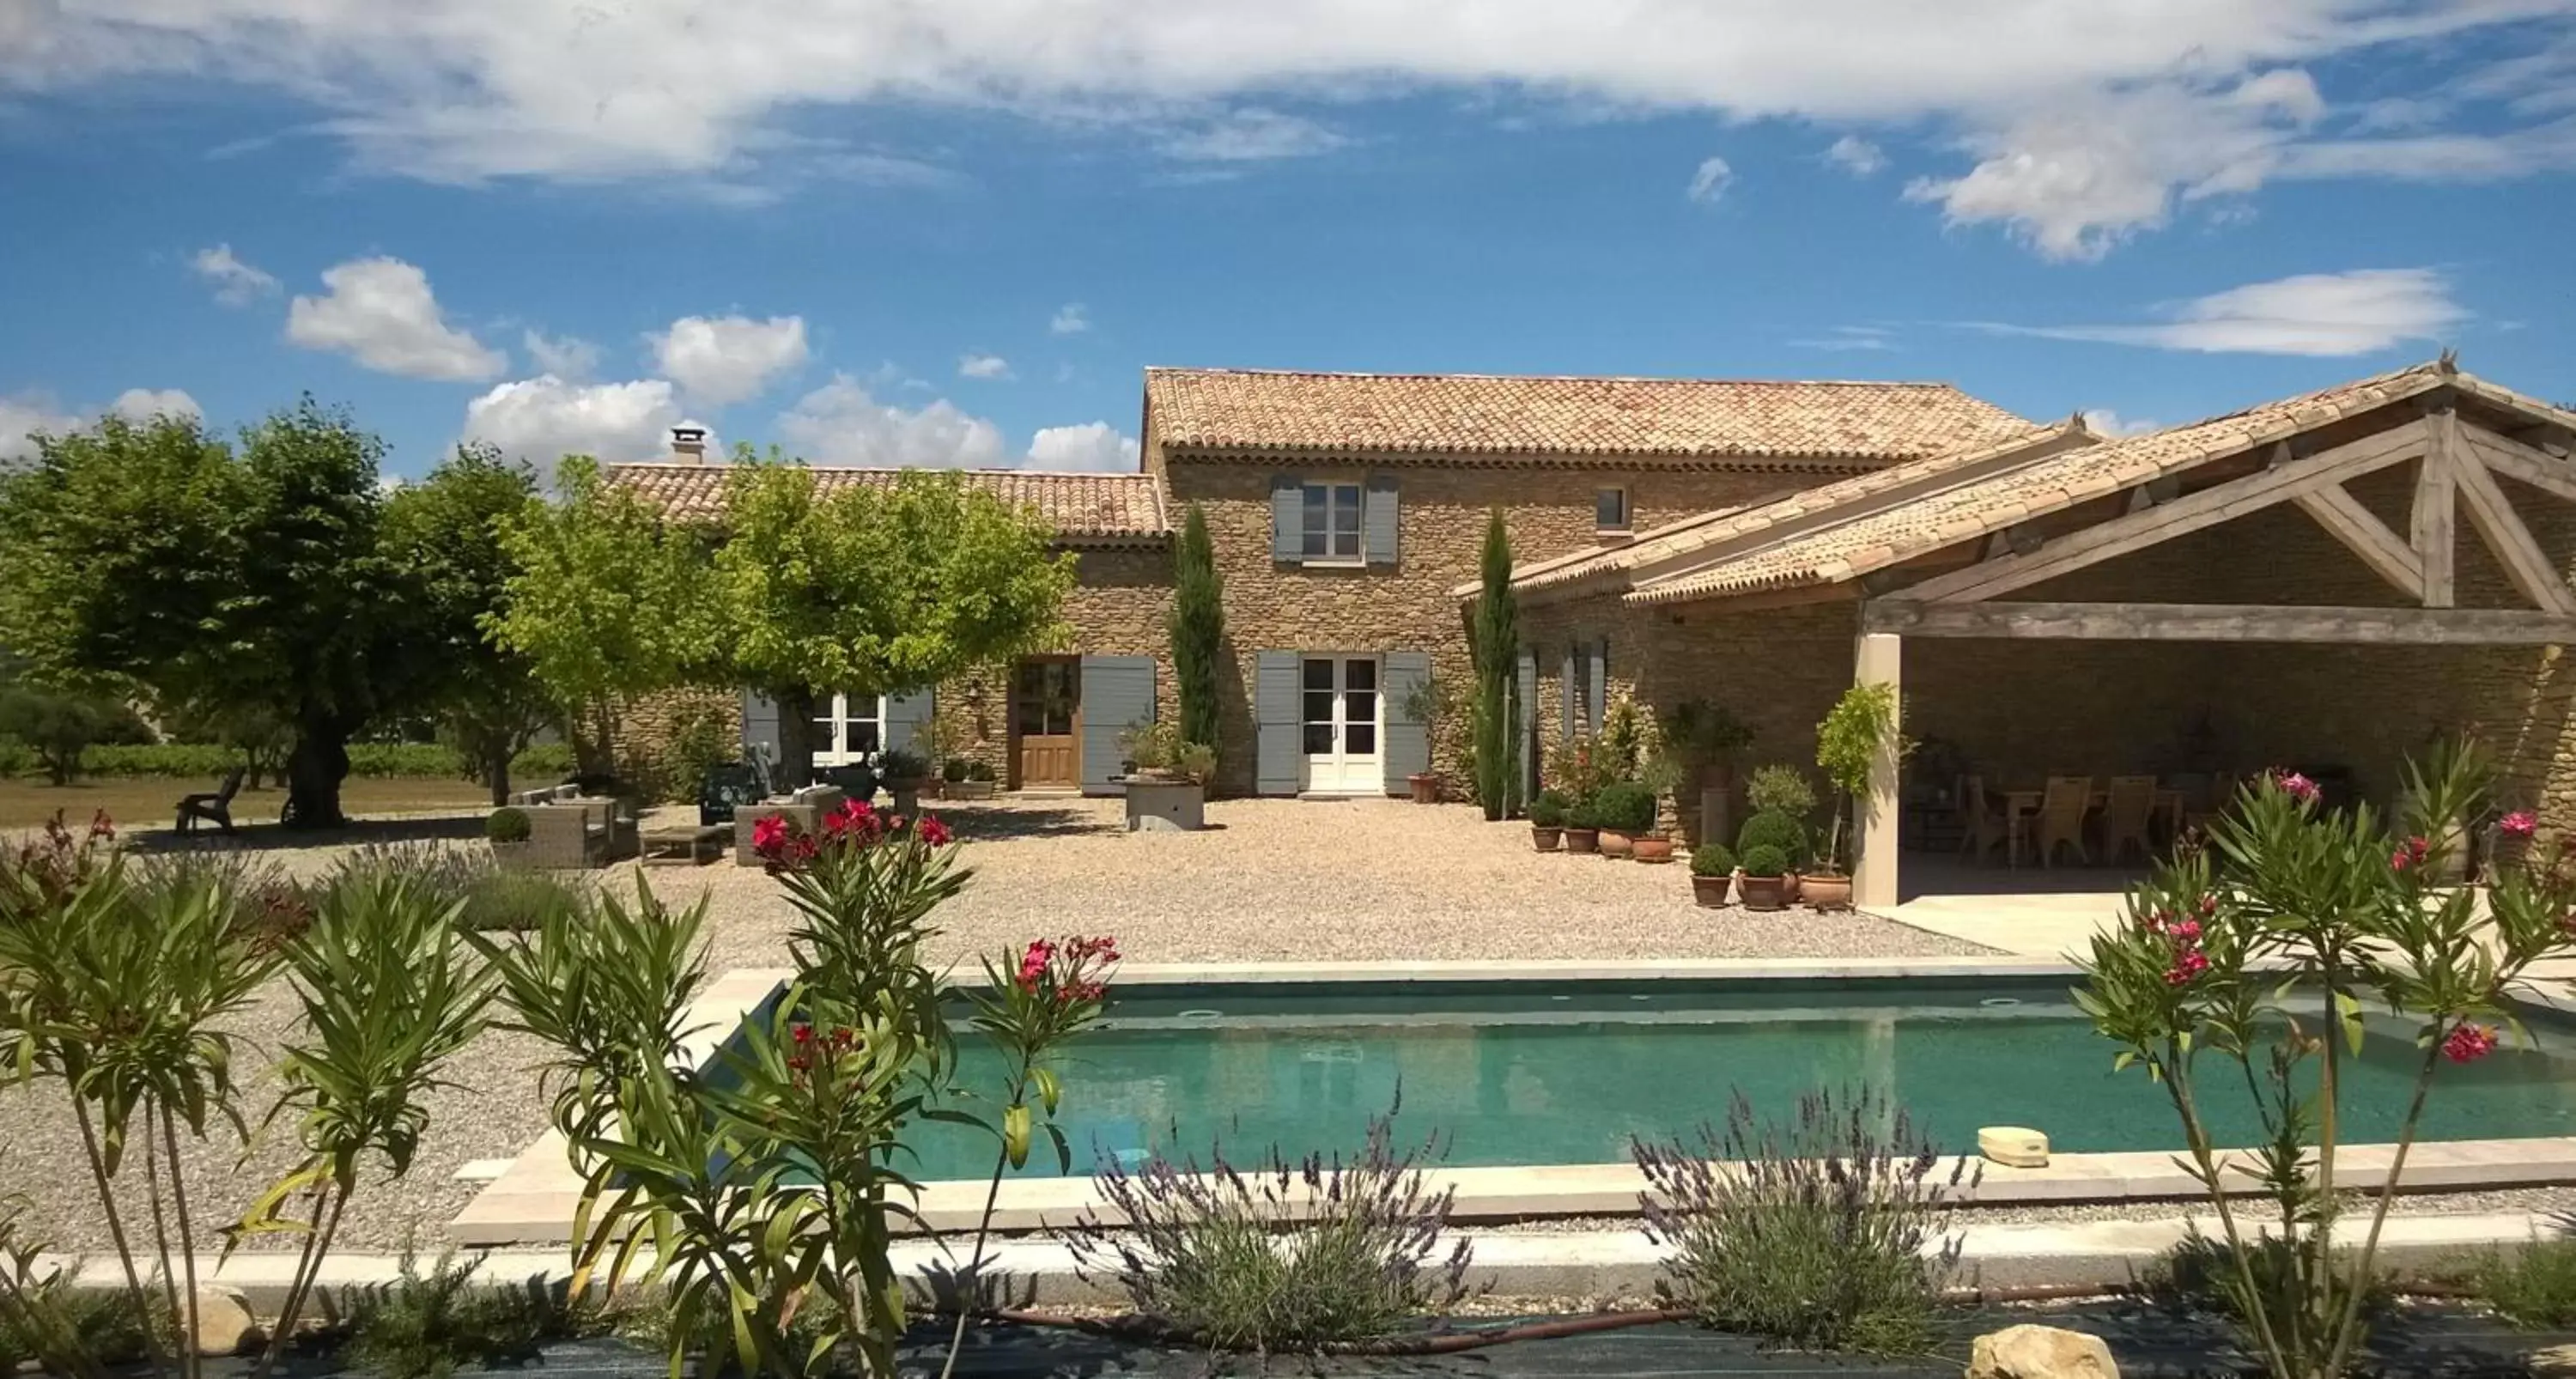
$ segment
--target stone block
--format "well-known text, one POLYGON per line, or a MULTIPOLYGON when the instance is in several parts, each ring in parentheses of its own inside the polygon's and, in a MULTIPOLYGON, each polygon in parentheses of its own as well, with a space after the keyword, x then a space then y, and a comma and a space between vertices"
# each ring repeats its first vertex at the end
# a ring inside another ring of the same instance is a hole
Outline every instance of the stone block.
POLYGON ((2118 1379, 2118 1369, 2106 1344, 2098 1337, 2075 1331, 2023 1323, 1975 1338, 1965 1379, 2118 1379))
POLYGON ((194 1343, 197 1354, 209 1357, 234 1357, 265 1338, 245 1295, 237 1289, 211 1284, 201 1284, 194 1294, 195 1326, 194 1343))

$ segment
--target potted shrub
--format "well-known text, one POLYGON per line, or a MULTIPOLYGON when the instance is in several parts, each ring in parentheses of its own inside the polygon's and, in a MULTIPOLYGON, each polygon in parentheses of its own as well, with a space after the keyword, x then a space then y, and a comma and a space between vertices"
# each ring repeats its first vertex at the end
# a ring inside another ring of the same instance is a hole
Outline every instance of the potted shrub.
POLYGON ((1214 772, 1217 760, 1213 747, 1186 741, 1176 723, 1137 723, 1120 738, 1130 766, 1123 778, 1128 831, 1170 830, 1195 831, 1204 828, 1205 789, 1214 772))
POLYGON ((990 764, 980 759, 966 761, 966 773, 963 781, 951 784, 948 789, 951 798, 973 801, 990 799, 996 792, 996 773, 990 764))
POLYGON ((1787 905, 1789 858, 1779 847, 1765 842, 1747 849, 1742 853, 1740 885, 1744 907, 1756 911, 1778 911, 1787 905))
POLYGON ((962 790, 968 774, 968 762, 964 757, 951 755, 942 762, 939 778, 936 784, 937 798, 952 799, 962 798, 962 790))
POLYGON ((893 796, 893 808, 898 814, 911 815, 917 812, 920 793, 931 774, 930 765, 922 756, 905 749, 887 749, 878 755, 876 765, 883 787, 893 796))
MULTIPOLYGON (((1594 814, 1600 831, 1599 850, 1603 855, 1616 858, 1632 856, 1634 841, 1654 828, 1658 805, 1657 798, 1649 787, 1634 781, 1620 781, 1605 787, 1594 797, 1594 814)), ((1670 856, 1668 844, 1664 855, 1670 856)))
POLYGON ((1636 861, 1651 863, 1665 863, 1673 859, 1673 841, 1661 824, 1661 800, 1678 788, 1687 773, 1678 756, 1669 751, 1658 751, 1640 770, 1636 786, 1645 794, 1644 804, 1635 811, 1642 814, 1643 824, 1632 832, 1632 855, 1636 861))
POLYGON ((1856 829, 1845 826, 1870 791, 1873 773, 1891 745, 1901 755, 1903 748, 1897 737, 1897 709, 1894 686, 1879 683, 1853 686, 1842 695, 1819 725, 1817 762, 1837 795, 1829 822, 1827 846, 1818 872, 1800 874, 1800 897, 1816 909, 1848 909, 1852 901, 1848 854, 1849 840, 1856 829))
POLYGON ((485 835, 496 864, 506 869, 524 869, 528 864, 532 826, 527 813, 521 808, 513 806, 494 809, 486 818, 485 835))
POLYGON ((1593 854, 1599 851, 1599 827, 1592 802, 1587 799, 1577 799, 1566 807, 1562 837, 1565 851, 1575 854, 1593 854))
MULTIPOLYGON (((1426 742, 1436 757, 1439 744, 1439 725, 1448 714, 1454 698, 1446 682, 1434 676, 1426 676, 1414 683, 1399 702, 1399 708, 1407 717, 1422 725, 1426 742)), ((1412 801, 1417 804, 1433 804, 1440 801, 1443 778, 1435 771, 1427 770, 1407 775, 1412 801)))
POLYGON ((1531 824, 1533 843, 1538 852, 1554 852, 1558 847, 1568 811, 1567 801, 1560 792, 1545 789, 1529 803, 1527 814, 1531 824))
POLYGON ((1728 905, 1736 867, 1736 857, 1722 844, 1709 840, 1693 849, 1690 860, 1694 898, 1701 907, 1722 908, 1728 905))
MULTIPOLYGON (((1797 817, 1775 810, 1760 810, 1748 817, 1738 836, 1735 851, 1747 874, 1751 874, 1751 855, 1756 847, 1769 847, 1780 853, 1784 863, 1783 877, 1792 876, 1807 854, 1807 836, 1804 824, 1797 817)), ((1780 895, 1784 901, 1796 897, 1795 887, 1785 883, 1780 895)))

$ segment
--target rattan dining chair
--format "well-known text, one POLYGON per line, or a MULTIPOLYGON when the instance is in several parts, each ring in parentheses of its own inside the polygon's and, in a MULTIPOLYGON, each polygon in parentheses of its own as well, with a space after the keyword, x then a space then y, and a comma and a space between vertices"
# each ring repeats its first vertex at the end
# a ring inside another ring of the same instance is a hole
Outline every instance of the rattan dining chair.
POLYGON ((1960 853, 1973 862, 1983 864, 1990 853, 2009 844, 2011 823, 2005 818, 2003 805, 1988 795, 1983 775, 1971 774, 1963 777, 1960 793, 1963 826, 1960 853))
POLYGON ((2084 822, 2091 805, 2092 783, 2089 777, 2052 777, 2047 779, 2035 824, 2037 851, 2042 867, 2052 867, 2059 847, 2072 847, 2080 864, 2091 865, 2091 855, 2084 842, 2084 822))
POLYGON ((2133 845, 2142 862, 2152 863, 2155 854, 2148 827, 2154 810, 2157 782, 2154 776, 2130 775, 2111 777, 2103 817, 2103 861, 2116 866, 2133 845))

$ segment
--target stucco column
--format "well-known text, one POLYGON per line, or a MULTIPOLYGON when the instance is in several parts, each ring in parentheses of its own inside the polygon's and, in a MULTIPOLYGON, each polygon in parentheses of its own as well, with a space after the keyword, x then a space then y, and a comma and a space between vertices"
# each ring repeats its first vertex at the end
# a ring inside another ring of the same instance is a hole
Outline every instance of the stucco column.
MULTIPOLYGON (((1899 892, 1900 797, 1897 743, 1893 733, 1872 769, 1870 789, 1865 797, 1855 802, 1854 903, 1863 907, 1895 905, 1899 892)), ((1865 633, 1857 639, 1855 684, 1885 684, 1891 689, 1900 723, 1902 710, 1901 669, 1902 638, 1894 633, 1865 633)))

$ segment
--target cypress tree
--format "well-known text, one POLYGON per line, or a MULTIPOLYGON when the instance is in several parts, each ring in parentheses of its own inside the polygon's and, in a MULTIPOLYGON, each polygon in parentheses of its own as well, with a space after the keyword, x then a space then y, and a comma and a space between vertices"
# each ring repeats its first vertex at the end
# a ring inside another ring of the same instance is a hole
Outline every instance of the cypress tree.
POLYGON ((1512 814, 1520 788, 1520 746, 1515 728, 1512 699, 1519 650, 1516 597, 1510 588, 1514 560, 1502 517, 1498 509, 1491 511, 1481 555, 1482 589, 1473 624, 1472 650, 1476 675, 1474 722, 1476 794, 1488 820, 1500 820, 1512 814))
POLYGON ((1168 621, 1182 735, 1187 742, 1215 747, 1219 731, 1219 679, 1224 627, 1221 578, 1215 566, 1212 544, 1201 507, 1189 505, 1175 555, 1175 599, 1168 621))

